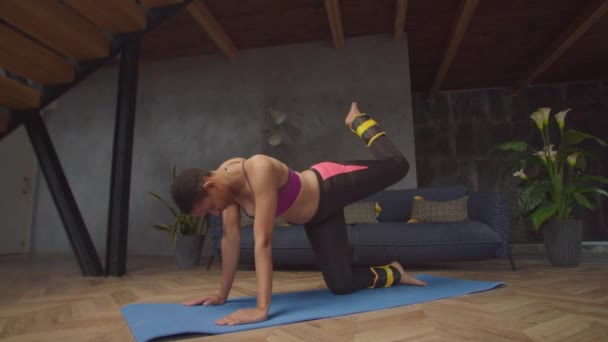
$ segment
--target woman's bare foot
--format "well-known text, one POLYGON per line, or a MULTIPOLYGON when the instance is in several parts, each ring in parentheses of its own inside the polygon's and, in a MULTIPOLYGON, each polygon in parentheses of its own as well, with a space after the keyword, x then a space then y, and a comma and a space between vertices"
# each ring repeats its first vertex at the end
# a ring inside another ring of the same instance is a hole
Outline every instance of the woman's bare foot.
POLYGON ((356 102, 352 102, 351 106, 350 111, 347 115, 345 119, 345 125, 349 128, 351 128, 351 125, 354 120, 356 117, 357 116, 361 114, 361 113, 359 110, 356 102))
POLYGON ((409 285, 424 286, 429 285, 425 282, 417 279, 407 274, 404 270, 400 263, 396 261, 394 261, 390 263, 390 265, 396 268, 400 271, 401 275, 401 277, 400 284, 409 285))

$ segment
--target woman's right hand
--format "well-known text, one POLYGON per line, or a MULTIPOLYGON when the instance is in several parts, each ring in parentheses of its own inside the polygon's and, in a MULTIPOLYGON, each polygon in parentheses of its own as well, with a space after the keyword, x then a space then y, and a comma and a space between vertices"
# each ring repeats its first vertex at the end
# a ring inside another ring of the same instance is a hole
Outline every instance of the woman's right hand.
POLYGON ((187 306, 204 305, 204 306, 211 305, 221 305, 225 303, 225 298, 217 294, 213 294, 215 295, 207 295, 194 300, 192 301, 182 303, 187 306))

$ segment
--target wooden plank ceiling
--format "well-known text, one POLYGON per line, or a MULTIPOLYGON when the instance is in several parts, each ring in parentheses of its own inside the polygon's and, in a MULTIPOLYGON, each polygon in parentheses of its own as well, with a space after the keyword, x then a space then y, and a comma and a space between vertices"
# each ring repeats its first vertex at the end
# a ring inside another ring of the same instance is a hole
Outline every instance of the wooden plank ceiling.
MULTIPOLYGON (((413 90, 430 93, 443 90, 504 86, 516 89, 528 83, 602 79, 608 78, 608 46, 605 42, 608 36, 608 17, 605 13, 606 0, 391 0, 261 0, 251 1, 229 0, 205 0, 206 8, 221 27, 223 37, 238 50, 316 41, 326 41, 337 49, 347 46, 349 37, 384 33, 399 40, 397 27, 404 27, 408 40, 413 90)), ((143 57, 145 61, 152 61, 205 54, 222 54, 228 59, 238 62, 223 50, 187 11, 183 11, 144 38, 143 57)), ((172 0, 140 0, 146 4, 163 4, 172 0)))
MULTIPOLYGON (((278 0, 192 0, 184 9, 158 28, 144 36, 143 61, 152 61, 205 54, 219 54, 233 63, 239 63, 239 50, 325 40, 331 48, 341 49, 348 45, 348 38, 365 35, 382 34, 401 43, 407 33, 413 89, 433 95, 443 90, 506 86, 516 90, 533 83, 601 79, 608 79, 608 14, 608 0, 278 0)), ((0 106, 15 110, 39 108, 41 92, 46 86, 73 82, 78 64, 89 60, 109 56, 112 34, 145 30, 147 9, 179 3, 184 0, 1 0, 0 8, 0 106)))

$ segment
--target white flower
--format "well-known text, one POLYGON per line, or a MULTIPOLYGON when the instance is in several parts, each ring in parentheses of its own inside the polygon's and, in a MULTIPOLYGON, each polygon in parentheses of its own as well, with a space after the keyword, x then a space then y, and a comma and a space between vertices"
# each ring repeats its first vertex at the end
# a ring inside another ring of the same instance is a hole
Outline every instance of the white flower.
POLYGON ((543 120, 543 124, 544 126, 548 126, 549 122, 549 116, 551 109, 551 108, 546 107, 542 107, 538 109, 542 114, 543 120))
POLYGON ((555 160, 556 159, 557 151, 554 151, 553 148, 554 145, 550 144, 547 149, 546 156, 547 156, 553 160, 555 160))
POLYGON ((570 166, 573 167, 576 165, 577 160, 581 153, 579 152, 574 152, 567 157, 567 161, 570 166))
POLYGON ((517 177, 521 177, 520 178, 525 180, 529 178, 527 176, 524 172, 523 169, 518 170, 520 171, 516 171, 513 175, 513 176, 517 177))
POLYGON ((568 110, 561 111, 555 115, 555 119, 560 129, 563 129, 564 127, 565 118, 566 114, 572 109, 566 109, 568 110))
POLYGON ((547 156, 545 152, 546 151, 539 151, 534 154, 535 155, 537 155, 545 164, 547 161, 547 156))
POLYGON ((539 129, 542 130, 543 126, 543 116, 542 112, 538 111, 534 111, 530 117, 536 124, 539 129))

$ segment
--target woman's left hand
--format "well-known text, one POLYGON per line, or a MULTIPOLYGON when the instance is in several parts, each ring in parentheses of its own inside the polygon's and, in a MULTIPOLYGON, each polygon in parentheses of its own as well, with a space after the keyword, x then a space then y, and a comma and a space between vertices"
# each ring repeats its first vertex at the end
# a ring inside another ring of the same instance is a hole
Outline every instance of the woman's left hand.
POLYGON ((246 309, 238 310, 228 316, 223 318, 216 321, 215 322, 216 325, 227 325, 231 326, 235 325, 265 321, 268 317, 268 311, 256 308, 246 309))

